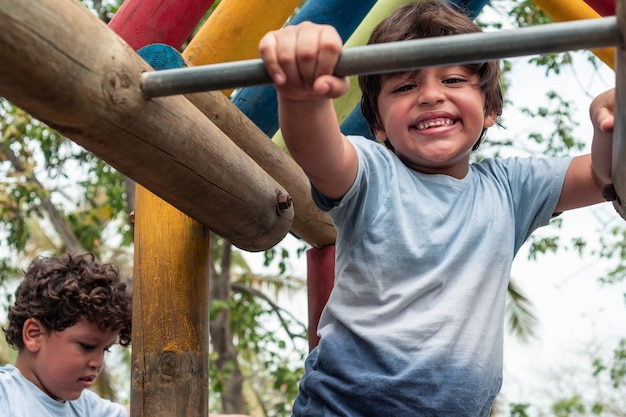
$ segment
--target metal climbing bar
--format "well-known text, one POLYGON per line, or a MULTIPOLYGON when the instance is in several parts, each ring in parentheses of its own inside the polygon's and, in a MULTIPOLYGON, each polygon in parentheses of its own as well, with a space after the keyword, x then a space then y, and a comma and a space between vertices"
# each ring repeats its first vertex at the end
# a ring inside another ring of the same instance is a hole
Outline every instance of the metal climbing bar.
MULTIPOLYGON (((561 52, 582 49, 591 49, 612 46, 622 46, 617 17, 608 17, 542 25, 502 31, 474 33, 345 48, 335 69, 335 74, 339 76, 362 74, 397 72, 425 67, 472 63, 510 57, 561 52)), ((261 60, 255 59, 242 61, 142 73, 141 91, 148 98, 256 85, 269 84, 271 80, 261 60)))

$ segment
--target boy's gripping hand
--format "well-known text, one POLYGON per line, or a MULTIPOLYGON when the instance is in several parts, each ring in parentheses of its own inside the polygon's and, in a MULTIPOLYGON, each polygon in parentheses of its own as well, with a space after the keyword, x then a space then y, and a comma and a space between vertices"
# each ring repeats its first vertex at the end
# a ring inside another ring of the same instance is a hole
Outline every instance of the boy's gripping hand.
POLYGON ((282 29, 270 32, 263 37, 259 45, 259 52, 268 72, 273 80, 278 93, 285 99, 292 101, 305 101, 323 98, 328 99, 339 97, 348 90, 349 82, 347 77, 341 78, 332 75, 342 49, 342 41, 335 28, 329 25, 320 25, 309 22, 304 22, 298 25, 288 26, 282 29))
POLYGON ((598 95, 592 102, 590 106, 590 116, 594 129, 594 134, 592 146, 592 170, 595 177, 600 186, 612 183, 611 171, 612 159, 612 142, 614 123, 615 90, 611 89, 598 95))

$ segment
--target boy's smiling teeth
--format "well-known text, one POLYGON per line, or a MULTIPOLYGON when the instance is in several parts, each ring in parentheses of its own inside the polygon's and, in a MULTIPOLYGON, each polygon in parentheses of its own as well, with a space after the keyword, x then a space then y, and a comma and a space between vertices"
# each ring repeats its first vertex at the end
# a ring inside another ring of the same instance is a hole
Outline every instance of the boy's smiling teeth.
POLYGON ((439 119, 434 119, 419 123, 416 126, 418 130, 423 130, 429 128, 440 126, 448 126, 453 124, 453 120, 451 119, 445 118, 437 118, 439 119))

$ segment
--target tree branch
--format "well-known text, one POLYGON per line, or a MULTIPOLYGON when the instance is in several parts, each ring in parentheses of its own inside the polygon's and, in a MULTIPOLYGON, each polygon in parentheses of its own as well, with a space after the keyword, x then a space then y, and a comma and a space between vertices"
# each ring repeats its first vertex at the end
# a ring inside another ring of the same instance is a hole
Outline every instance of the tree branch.
POLYGON ((281 322, 281 325, 292 340, 292 341, 298 338, 306 339, 306 336, 299 334, 292 333, 289 329, 287 320, 283 316, 283 312, 289 315, 291 319, 306 330, 306 326, 292 314, 275 303, 267 296, 260 291, 237 282, 233 282, 231 285, 231 289, 238 292, 247 293, 253 296, 261 299, 268 303, 281 322))
MULTIPOLYGON (((68 226, 63 216, 52 202, 49 197, 46 195, 41 197, 41 207, 47 214, 54 228, 59 235, 69 251, 76 253, 80 253, 85 251, 77 237, 68 226)), ((42 190, 47 190, 39 181, 33 172, 28 173, 22 162, 8 146, 3 148, 7 157, 14 169, 18 172, 25 174, 27 180, 34 184, 42 190)))

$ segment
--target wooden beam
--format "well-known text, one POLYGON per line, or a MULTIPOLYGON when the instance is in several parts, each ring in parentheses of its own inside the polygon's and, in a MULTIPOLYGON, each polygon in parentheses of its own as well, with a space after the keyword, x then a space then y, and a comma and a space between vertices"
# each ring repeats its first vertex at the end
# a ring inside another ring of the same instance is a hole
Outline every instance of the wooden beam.
POLYGON ((146 100, 140 92, 140 74, 151 69, 129 46, 77 1, 35 0, 0 0, 0 48, 3 52, 3 63, 0 67, 0 94, 45 123, 73 140, 176 207, 242 249, 252 251, 266 250, 279 242, 291 228, 293 208, 277 209, 277 194, 287 195, 287 191, 266 173, 183 96, 146 100))
POLYGON ((204 93, 186 95, 188 99, 211 120, 236 144, 249 155, 277 181, 284 186, 292 198, 295 212, 291 232, 308 243, 315 247, 330 245, 334 244, 336 237, 336 231, 329 215, 316 208, 312 200, 309 180, 299 166, 291 157, 287 155, 273 142, 246 116, 226 97, 218 91, 204 93))

